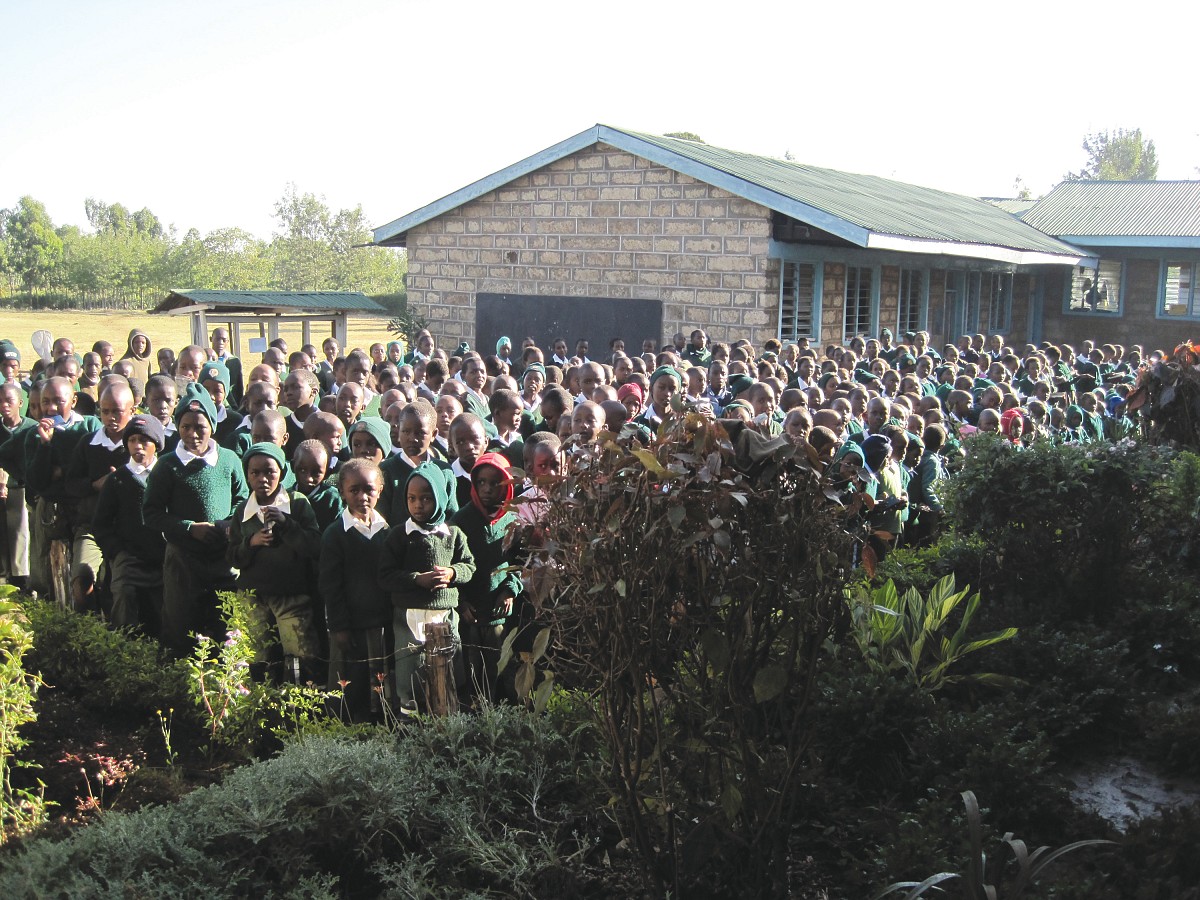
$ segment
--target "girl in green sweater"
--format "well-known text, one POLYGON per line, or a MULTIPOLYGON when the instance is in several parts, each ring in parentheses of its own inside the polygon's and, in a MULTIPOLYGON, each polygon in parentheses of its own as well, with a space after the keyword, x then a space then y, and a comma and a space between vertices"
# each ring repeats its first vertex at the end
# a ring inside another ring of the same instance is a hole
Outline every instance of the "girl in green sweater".
POLYGON ((417 711, 418 677, 422 662, 426 626, 433 623, 449 623, 455 648, 459 646, 458 621, 459 585, 470 581, 477 567, 461 529, 446 522, 449 472, 431 462, 423 462, 412 471, 404 486, 409 519, 401 526, 391 529, 380 556, 379 577, 384 586, 391 591, 394 619, 396 694, 401 715, 417 711))

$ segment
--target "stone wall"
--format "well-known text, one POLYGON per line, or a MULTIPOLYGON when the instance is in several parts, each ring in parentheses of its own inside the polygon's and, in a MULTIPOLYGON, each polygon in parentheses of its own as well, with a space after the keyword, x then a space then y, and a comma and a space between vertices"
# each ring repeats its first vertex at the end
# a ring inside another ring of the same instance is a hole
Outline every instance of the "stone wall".
POLYGON ((475 297, 477 293, 643 299, 663 302, 663 341, 679 330, 703 327, 715 341, 746 337, 758 345, 776 334, 778 295, 768 287, 768 274, 778 263, 767 259, 771 225, 770 210, 689 177, 600 143, 551 164, 408 231, 408 297, 415 310, 429 320, 439 343, 453 345, 462 340, 475 344, 475 297))

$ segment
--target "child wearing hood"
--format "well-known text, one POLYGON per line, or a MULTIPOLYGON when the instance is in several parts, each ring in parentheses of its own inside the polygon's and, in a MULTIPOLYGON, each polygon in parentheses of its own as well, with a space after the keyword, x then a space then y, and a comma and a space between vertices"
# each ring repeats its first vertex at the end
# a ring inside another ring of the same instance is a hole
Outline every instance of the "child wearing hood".
POLYGON ((152 370, 154 357, 150 340, 144 332, 135 328, 128 334, 127 349, 120 359, 129 361, 134 369, 133 375, 144 384, 148 383, 150 376, 157 373, 152 370))
MULTIPOLYGON (((227 559, 238 570, 237 589, 255 592, 249 614, 266 629, 276 625, 284 656, 284 678, 300 683, 317 680, 316 665, 319 649, 314 623, 313 585, 320 538, 316 516, 304 493, 284 488, 283 477, 288 468, 281 448, 276 443, 254 443, 241 458, 251 496, 238 505, 231 519, 227 559)), ((269 658, 265 652, 255 662, 265 668, 269 658)))
POLYGON ((444 469, 427 460, 416 467, 408 477, 404 489, 409 518, 404 524, 391 529, 380 554, 379 581, 392 592, 396 698, 401 715, 417 711, 418 675, 422 662, 426 626, 433 623, 449 623, 456 655, 460 646, 458 624, 459 586, 470 582, 477 568, 463 531, 446 521, 448 475, 444 469))
POLYGON ((480 699, 496 700, 498 660, 505 633, 514 616, 514 606, 523 586, 515 568, 518 548, 506 542, 508 532, 520 521, 510 507, 514 489, 509 460, 499 452, 486 452, 477 459, 471 471, 471 503, 458 510, 452 521, 466 536, 468 547, 476 565, 474 575, 460 587, 458 609, 464 649, 467 684, 460 687, 460 697, 465 687, 469 700, 480 699))

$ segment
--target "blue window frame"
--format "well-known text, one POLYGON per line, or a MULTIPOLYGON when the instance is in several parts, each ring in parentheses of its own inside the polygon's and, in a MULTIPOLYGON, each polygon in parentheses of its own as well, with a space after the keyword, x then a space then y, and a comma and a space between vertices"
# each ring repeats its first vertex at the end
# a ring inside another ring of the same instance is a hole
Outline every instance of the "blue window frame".
POLYGON ((843 344, 855 336, 872 336, 876 333, 873 324, 875 320, 875 291, 877 283, 874 268, 867 266, 854 266, 846 265, 845 297, 843 323, 843 344))
POLYGON ((897 335, 924 330, 926 326, 928 311, 928 274, 926 270, 901 268, 899 275, 898 304, 896 331, 897 335))
POLYGON ((781 260, 779 315, 779 338, 783 343, 794 342, 800 338, 807 338, 819 342, 820 304, 822 268, 821 263, 809 263, 781 260))
POLYGON ((1072 268, 1072 275, 1066 285, 1066 294, 1064 298, 1064 313, 1075 315, 1120 316, 1122 308, 1124 268, 1123 261, 1118 259, 1101 259, 1096 268, 1080 266, 1072 268))
POLYGON ((1200 287, 1197 283, 1197 278, 1200 273, 1200 263, 1194 260, 1168 260, 1163 261, 1161 268, 1160 283, 1161 287, 1158 308, 1158 318, 1177 319, 1200 319, 1200 287))
POLYGON ((1007 334, 1012 328, 1013 273, 993 273, 991 277, 991 292, 988 323, 989 327, 989 333, 998 333, 1007 334))

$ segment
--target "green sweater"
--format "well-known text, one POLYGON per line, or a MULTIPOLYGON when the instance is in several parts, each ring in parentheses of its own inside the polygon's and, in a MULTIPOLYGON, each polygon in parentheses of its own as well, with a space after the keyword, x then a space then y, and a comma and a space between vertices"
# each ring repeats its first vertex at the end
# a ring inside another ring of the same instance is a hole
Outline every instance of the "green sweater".
POLYGON ((343 512, 344 505, 339 493, 336 482, 327 480, 316 486, 307 497, 316 517, 319 532, 322 534, 343 512))
POLYGON ((60 500, 68 497, 66 477, 74 454, 79 445, 102 427, 99 419, 91 416, 84 416, 80 422, 56 429, 48 444, 37 441, 27 472, 29 485, 42 495, 52 499, 60 500))
POLYGON ((470 581, 460 586, 460 605, 469 604, 473 607, 477 623, 503 624, 505 618, 499 611, 497 600, 499 594, 506 589, 514 598, 523 590, 523 584, 517 572, 509 568, 516 557, 517 547, 505 548, 505 537, 512 526, 519 522, 516 513, 508 512, 495 523, 488 523, 477 507, 473 503, 460 509, 453 519, 453 523, 466 535, 468 546, 475 560, 476 570, 470 581))
POLYGON ((405 526, 391 528, 380 557, 379 580, 390 588, 393 607, 399 609, 456 609, 459 602, 459 586, 469 583, 477 569, 463 530, 451 525, 448 535, 438 534, 429 535, 419 532, 408 533, 405 526), (434 566, 448 566, 454 568, 455 576, 449 588, 430 590, 419 587, 414 580, 418 573, 430 571, 434 566))
POLYGON ((0 467, 9 473, 10 483, 19 486, 24 486, 26 479, 26 456, 27 440, 30 436, 30 428, 36 436, 36 421, 24 416, 12 430, 0 423, 0 467))
MULTIPOLYGON (((401 526, 409 519, 405 489, 408 477, 414 469, 398 454, 392 454, 379 465, 384 483, 377 509, 393 528, 401 526)), ((447 478, 446 516, 448 520, 459 508, 459 502, 453 488, 453 478, 447 478)), ((430 459, 446 471, 450 473, 451 465, 433 457, 431 452, 430 459)))
POLYGON ((111 560, 119 551, 124 551, 149 564, 161 567, 166 544, 160 532, 146 526, 143 511, 143 504, 147 479, 136 475, 123 465, 108 478, 100 492, 92 519, 93 534, 105 558, 111 560))
POLYGON ((380 557, 390 530, 384 528, 369 539, 355 528, 346 530, 340 516, 322 533, 318 585, 320 594, 326 605, 327 625, 330 632, 346 631, 384 627, 391 624, 392 612, 387 592, 379 581, 380 557))
POLYGON ((320 534, 315 514, 306 497, 298 492, 288 491, 292 509, 282 521, 275 524, 273 545, 265 547, 252 547, 249 540, 263 528, 263 523, 256 515, 247 520, 243 518, 248 500, 239 503, 231 519, 227 557, 231 565, 239 570, 237 584, 238 590, 253 590, 260 596, 311 595, 314 587, 315 563, 320 547, 320 534))
POLYGON ((229 518, 237 505, 247 498, 249 494, 239 459, 231 451, 220 448, 216 465, 210 466, 199 460, 194 460, 185 466, 175 452, 160 457, 149 477, 144 502, 144 516, 147 525, 161 532, 168 542, 199 556, 216 557, 224 552, 224 547, 209 547, 194 539, 188 533, 189 526, 197 522, 217 522, 229 518))

